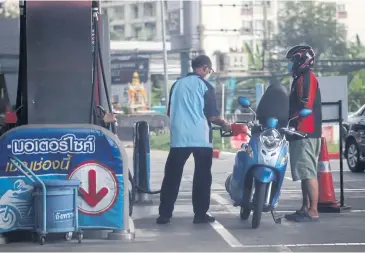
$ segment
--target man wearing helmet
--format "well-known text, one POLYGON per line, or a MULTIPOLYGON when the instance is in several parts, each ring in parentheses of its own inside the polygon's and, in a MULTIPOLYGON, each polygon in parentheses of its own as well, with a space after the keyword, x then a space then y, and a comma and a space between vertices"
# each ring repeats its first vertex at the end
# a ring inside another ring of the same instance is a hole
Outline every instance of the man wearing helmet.
POLYGON ((313 49, 309 46, 295 46, 287 52, 286 57, 289 61, 288 69, 293 77, 293 81, 290 94, 290 118, 298 116, 301 109, 307 108, 312 110, 312 114, 305 118, 298 118, 292 121, 290 126, 295 128, 301 132, 306 133, 307 137, 303 139, 292 136, 290 140, 290 162, 293 181, 297 181, 301 180, 301 184, 303 199, 303 203, 301 209, 292 214, 286 215, 286 219, 298 222, 311 222, 319 220, 317 207, 318 203, 318 189, 317 172, 318 158, 320 152, 322 129, 321 95, 317 79, 311 69, 315 61, 315 55, 313 49))

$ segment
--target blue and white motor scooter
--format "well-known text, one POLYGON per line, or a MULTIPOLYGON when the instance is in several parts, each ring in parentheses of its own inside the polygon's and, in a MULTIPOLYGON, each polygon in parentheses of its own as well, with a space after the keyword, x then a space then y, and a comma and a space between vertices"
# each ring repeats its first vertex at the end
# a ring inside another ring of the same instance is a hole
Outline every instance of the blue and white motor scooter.
MULTIPOLYGON (((250 109, 254 115, 254 121, 244 123, 251 131, 251 135, 245 132, 250 136, 250 140, 248 144, 242 144, 241 150, 236 153, 233 173, 229 175, 226 181, 225 187, 231 198, 234 206, 240 206, 240 216, 242 220, 247 220, 253 210, 252 224, 252 228, 258 228, 261 220, 262 212, 271 212, 273 218, 276 223, 281 223, 281 218, 276 218, 274 211, 278 204, 279 197, 285 174, 288 160, 289 144, 285 137, 288 135, 296 135, 305 138, 305 134, 299 132, 289 126, 290 121, 299 117, 290 119, 288 125, 284 128, 278 128, 278 120, 275 118, 269 118, 265 124, 260 124, 256 119, 256 115, 250 106, 250 101, 244 97, 239 97, 238 102, 242 107, 250 109)), ((299 114, 302 119, 308 116, 313 112, 309 109, 302 109, 299 114)), ((232 131, 224 132, 221 128, 221 137, 228 137, 233 135, 232 131)), ((238 122, 234 124, 243 124, 238 122)))

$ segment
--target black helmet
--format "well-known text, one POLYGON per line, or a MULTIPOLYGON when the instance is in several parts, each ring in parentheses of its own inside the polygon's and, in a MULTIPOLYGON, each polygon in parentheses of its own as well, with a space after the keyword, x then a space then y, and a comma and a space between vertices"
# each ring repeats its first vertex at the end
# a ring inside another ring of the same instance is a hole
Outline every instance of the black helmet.
POLYGON ((313 47, 302 45, 298 45, 293 47, 287 52, 285 58, 293 62, 293 65, 294 69, 303 69, 310 68, 314 65, 315 59, 315 54, 312 48, 313 47))

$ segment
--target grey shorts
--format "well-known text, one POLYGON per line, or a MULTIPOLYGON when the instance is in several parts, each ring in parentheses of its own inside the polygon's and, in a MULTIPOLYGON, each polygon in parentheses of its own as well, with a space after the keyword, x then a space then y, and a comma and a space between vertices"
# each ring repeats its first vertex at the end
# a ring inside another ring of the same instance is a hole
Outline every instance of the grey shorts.
POLYGON ((290 158, 290 163, 293 181, 303 180, 310 179, 317 179, 317 173, 318 161, 321 145, 321 138, 307 138, 305 139, 296 140, 290 142, 289 146, 290 158))

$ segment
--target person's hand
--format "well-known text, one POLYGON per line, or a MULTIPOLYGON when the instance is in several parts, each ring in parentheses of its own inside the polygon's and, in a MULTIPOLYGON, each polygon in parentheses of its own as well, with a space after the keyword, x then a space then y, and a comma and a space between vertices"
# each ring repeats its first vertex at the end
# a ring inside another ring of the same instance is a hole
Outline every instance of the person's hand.
POLYGON ((104 116, 104 119, 103 119, 105 123, 115 123, 117 120, 114 114, 112 113, 108 113, 110 112, 106 113, 104 116))
POLYGON ((232 128, 230 123, 227 122, 226 121, 222 127, 222 130, 226 132, 232 131, 232 128))

